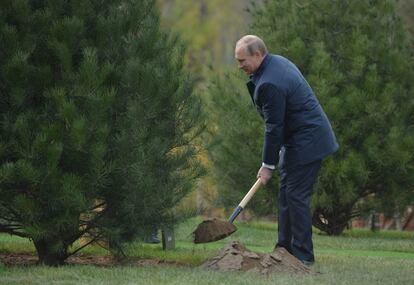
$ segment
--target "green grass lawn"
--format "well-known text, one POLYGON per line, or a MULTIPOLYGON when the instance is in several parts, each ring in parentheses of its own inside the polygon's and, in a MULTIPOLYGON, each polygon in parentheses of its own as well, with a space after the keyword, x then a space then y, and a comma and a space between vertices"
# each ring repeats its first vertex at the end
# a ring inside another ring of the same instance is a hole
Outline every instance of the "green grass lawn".
MULTIPOLYGON (((180 225, 176 230, 176 251, 163 251, 160 245, 133 243, 127 249, 127 253, 131 256, 145 258, 154 258, 178 262, 181 266, 157 266, 135 267, 130 266, 100 267, 87 265, 65 266, 58 268, 50 268, 42 266, 16 267, 10 267, 0 266, 0 284, 186 284, 306 284, 310 285, 317 284, 414 284, 414 232, 383 231, 375 233, 365 230, 356 230, 348 231, 339 237, 330 237, 314 231, 314 243, 317 262, 314 267, 314 271, 323 273, 305 277, 284 275, 264 276, 252 273, 228 272, 210 272, 197 267, 207 259, 216 254, 218 250, 231 240, 237 240, 243 243, 250 249, 262 252, 268 252, 272 250, 276 239, 276 228, 273 223, 265 222, 237 223, 238 231, 231 236, 224 240, 208 244, 194 245, 191 241, 191 233, 201 220, 194 218, 180 225)), ((26 240, 6 235, 0 235, 0 252, 15 252, 34 253, 34 249, 31 243, 26 240)), ((107 255, 106 251, 98 247, 91 247, 84 250, 82 254, 90 254, 107 255)))

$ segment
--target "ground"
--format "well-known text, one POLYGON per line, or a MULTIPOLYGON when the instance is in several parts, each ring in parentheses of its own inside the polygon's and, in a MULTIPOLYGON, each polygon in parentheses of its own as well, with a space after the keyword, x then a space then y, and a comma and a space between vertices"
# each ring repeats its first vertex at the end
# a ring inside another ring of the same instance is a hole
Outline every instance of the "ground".
MULTIPOLYGON (((120 260, 116 258, 111 256, 107 256, 87 254, 78 254, 78 255, 69 257, 66 261, 66 264, 71 265, 84 265, 107 266, 115 266, 128 265, 132 266, 165 265, 171 266, 178 265, 185 265, 174 261, 167 261, 159 259, 151 258, 153 259, 145 259, 130 257, 120 260)), ((18 253, 0 253, 0 262, 6 266, 27 266, 36 265, 38 260, 37 256, 28 254, 18 253)))
MULTIPOLYGON (((264 274, 280 273, 299 274, 306 274, 313 273, 310 269, 289 253, 284 248, 279 248, 272 252, 268 253, 255 252, 248 249, 241 243, 237 241, 231 241, 219 251, 217 255, 207 260, 201 267, 207 270, 224 271, 235 271, 254 272, 264 274)), ((188 266, 187 264, 159 259, 154 258, 148 259, 133 257, 128 257, 121 259, 111 256, 94 255, 90 254, 77 254, 79 255, 69 257, 65 264, 72 265, 118 266, 188 266)), ((32 266, 36 265, 38 260, 37 256, 21 253, 0 253, 0 262, 6 266, 32 266)))
MULTIPOLYGON (((226 239, 208 243, 194 244, 191 233, 204 218, 197 217, 188 220, 178 226, 175 232, 176 249, 164 251, 160 244, 147 244, 137 241, 125 247, 125 252, 130 258, 125 262, 120 262, 111 258, 109 252, 97 246, 87 247, 68 260, 69 266, 62 266, 58 268, 43 266, 33 266, 36 262, 35 249, 29 240, 0 233, 0 284, 74 284, 96 285, 107 284, 117 284, 122 285, 139 284, 158 285, 162 284, 175 285, 200 285, 221 284, 225 285, 244 284, 282 285, 286 284, 315 285, 326 284, 347 285, 398 284, 412 284, 414 270, 414 232, 384 231, 372 232, 366 229, 349 229, 342 236, 332 237, 314 230, 314 239, 316 262, 311 271, 324 273, 322 274, 265 274, 251 272, 207 270, 201 265, 219 256, 221 251, 233 240, 237 240, 259 256, 271 253, 275 243, 277 229, 275 221, 261 220, 235 223, 239 229, 226 239)), ((246 254, 255 260, 255 254, 246 254)), ((237 269, 240 263, 232 262, 237 269)), ((74 250, 80 245, 76 243, 74 250)))

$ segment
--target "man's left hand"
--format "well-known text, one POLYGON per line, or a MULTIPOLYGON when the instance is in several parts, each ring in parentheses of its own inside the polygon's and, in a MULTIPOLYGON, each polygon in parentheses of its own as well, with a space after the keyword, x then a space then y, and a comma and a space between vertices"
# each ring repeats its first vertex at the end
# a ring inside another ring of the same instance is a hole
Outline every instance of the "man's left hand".
POLYGON ((273 173, 273 170, 263 166, 259 169, 257 176, 258 179, 260 176, 261 182, 264 184, 262 185, 266 185, 271 178, 273 173))

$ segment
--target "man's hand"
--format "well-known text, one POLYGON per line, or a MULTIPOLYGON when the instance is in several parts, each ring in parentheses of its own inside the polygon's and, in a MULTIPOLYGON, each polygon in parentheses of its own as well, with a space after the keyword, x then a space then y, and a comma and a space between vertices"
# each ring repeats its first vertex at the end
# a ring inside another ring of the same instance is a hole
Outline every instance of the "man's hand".
POLYGON ((261 182, 264 184, 262 185, 266 185, 271 178, 273 173, 273 170, 262 166, 259 170, 257 176, 258 179, 260 176, 261 182))

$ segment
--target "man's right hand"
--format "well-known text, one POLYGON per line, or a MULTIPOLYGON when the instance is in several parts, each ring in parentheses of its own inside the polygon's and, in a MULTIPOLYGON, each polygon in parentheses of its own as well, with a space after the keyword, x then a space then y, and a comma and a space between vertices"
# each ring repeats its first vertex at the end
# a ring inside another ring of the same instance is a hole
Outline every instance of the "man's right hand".
POLYGON ((273 170, 263 166, 259 169, 257 176, 258 179, 260 176, 261 181, 263 185, 266 185, 271 178, 273 173, 273 170))

